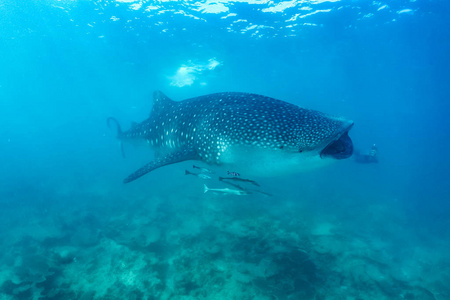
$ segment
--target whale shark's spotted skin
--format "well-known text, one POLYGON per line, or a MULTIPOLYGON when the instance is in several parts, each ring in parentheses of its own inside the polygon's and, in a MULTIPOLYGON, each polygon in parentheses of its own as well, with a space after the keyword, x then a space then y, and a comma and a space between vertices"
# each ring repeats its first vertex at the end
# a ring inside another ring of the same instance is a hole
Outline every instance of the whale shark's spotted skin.
POLYGON ((140 138, 146 140, 148 144, 162 153, 166 153, 129 176, 124 182, 129 182, 161 166, 192 159, 199 160, 212 164, 232 163, 241 152, 251 155, 255 151, 293 153, 297 155, 313 151, 317 154, 332 142, 337 140, 350 129, 353 123, 339 118, 332 117, 317 111, 305 109, 289 103, 260 95, 244 93, 220 93, 207 95, 178 102, 172 101, 160 92, 155 92, 153 108, 149 118, 141 123, 135 125, 129 130, 122 133, 119 126, 119 139, 140 138))

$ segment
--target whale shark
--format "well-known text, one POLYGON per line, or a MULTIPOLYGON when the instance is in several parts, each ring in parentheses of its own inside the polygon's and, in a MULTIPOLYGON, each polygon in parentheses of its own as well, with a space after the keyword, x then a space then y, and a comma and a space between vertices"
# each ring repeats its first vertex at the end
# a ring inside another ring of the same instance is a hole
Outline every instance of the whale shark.
POLYGON ((133 124, 129 130, 123 132, 116 118, 108 118, 107 123, 110 128, 115 124, 119 140, 141 140, 155 150, 154 159, 124 179, 124 183, 128 183, 160 167, 189 160, 201 161, 211 165, 229 165, 236 169, 245 170, 246 175, 267 176, 292 173, 315 168, 333 160, 340 160, 350 157, 353 152, 353 145, 348 133, 353 125, 353 121, 305 108, 269 97, 250 93, 228 92, 211 94, 179 101, 172 100, 160 91, 153 93, 153 105, 149 118, 140 123, 133 124))

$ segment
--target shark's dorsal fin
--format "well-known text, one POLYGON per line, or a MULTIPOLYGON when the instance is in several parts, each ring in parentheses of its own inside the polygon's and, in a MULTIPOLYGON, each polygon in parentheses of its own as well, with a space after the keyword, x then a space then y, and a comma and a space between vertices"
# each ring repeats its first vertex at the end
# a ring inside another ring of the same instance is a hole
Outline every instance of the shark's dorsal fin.
POLYGON ((153 107, 151 111, 150 115, 157 114, 158 114, 163 110, 168 107, 171 107, 175 102, 168 97, 163 93, 158 90, 153 93, 153 107))

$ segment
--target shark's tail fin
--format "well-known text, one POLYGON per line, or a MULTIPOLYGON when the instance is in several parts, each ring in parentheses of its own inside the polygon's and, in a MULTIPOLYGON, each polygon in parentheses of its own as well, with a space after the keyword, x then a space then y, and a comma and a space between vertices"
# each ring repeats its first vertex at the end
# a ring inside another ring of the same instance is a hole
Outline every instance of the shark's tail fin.
MULTIPOLYGON (((107 124, 108 128, 113 129, 111 125, 113 123, 114 123, 116 127, 117 137, 118 138, 120 139, 122 135, 122 131, 119 123, 116 118, 110 117, 107 120, 107 124)), ((120 141, 120 145, 121 151, 122 156, 125 157, 125 155, 122 141, 120 141)))
POLYGON ((185 175, 187 175, 194 174, 192 173, 187 170, 185 170, 185 175))
POLYGON ((111 125, 113 123, 115 124, 117 133, 117 137, 120 138, 122 133, 122 131, 119 123, 116 118, 110 117, 107 120, 107 124, 109 129, 113 129, 111 125))
POLYGON ((204 193, 206 193, 209 189, 206 185, 205 183, 204 185, 204 193))

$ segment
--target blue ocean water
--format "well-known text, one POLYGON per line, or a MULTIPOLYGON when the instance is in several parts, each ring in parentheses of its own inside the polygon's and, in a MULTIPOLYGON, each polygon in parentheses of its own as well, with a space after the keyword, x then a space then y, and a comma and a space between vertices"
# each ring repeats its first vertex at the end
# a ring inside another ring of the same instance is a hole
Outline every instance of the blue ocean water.
POLYGON ((448 257, 450 238, 450 160, 449 156, 450 40, 450 5, 443 0, 377 1, 299 0, 287 1, 246 0, 232 1, 142 1, 134 0, 100 1, 63 0, 22 1, 0 0, 0 145, 1 152, 0 185, 0 299, 414 299, 450 299, 450 261, 448 257), (266 193, 243 196, 203 194, 203 180, 183 173, 192 167, 192 161, 163 167, 126 186, 121 180, 154 157, 145 146, 125 145, 126 159, 122 158, 115 134, 106 127, 106 119, 114 115, 126 129, 132 122, 146 120, 152 107, 152 92, 159 89, 176 101, 211 93, 230 91, 257 93, 353 120, 355 124, 350 132, 356 150, 366 154, 374 143, 378 149, 378 164, 358 164, 353 157, 310 172, 256 179, 266 193))

